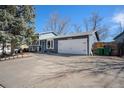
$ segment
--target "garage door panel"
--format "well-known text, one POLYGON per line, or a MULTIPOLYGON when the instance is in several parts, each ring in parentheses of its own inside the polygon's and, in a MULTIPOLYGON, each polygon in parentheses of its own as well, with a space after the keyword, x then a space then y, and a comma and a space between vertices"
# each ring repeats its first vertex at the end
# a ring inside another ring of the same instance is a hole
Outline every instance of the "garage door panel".
POLYGON ((58 53, 62 53, 75 54, 87 54, 87 39, 73 39, 69 40, 59 40, 58 43, 58 53))

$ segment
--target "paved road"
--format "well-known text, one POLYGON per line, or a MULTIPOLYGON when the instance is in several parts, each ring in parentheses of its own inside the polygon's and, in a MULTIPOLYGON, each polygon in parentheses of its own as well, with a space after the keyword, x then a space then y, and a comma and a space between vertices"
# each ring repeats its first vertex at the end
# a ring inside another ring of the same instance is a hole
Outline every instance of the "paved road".
POLYGON ((78 87, 124 87, 124 70, 123 72, 124 66, 124 59, 116 57, 102 57, 76 56, 52 55, 34 54, 30 54, 29 53, 30 57, 17 59, 6 61, 0 61, 0 84, 5 87, 52 87, 78 87))

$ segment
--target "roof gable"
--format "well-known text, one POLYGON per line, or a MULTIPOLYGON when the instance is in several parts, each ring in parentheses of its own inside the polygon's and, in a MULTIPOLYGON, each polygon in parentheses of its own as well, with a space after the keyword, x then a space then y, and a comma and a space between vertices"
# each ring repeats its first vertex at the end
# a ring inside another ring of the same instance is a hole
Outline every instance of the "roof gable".
POLYGON ((43 32, 38 35, 41 35, 52 34, 56 36, 58 35, 54 32, 52 31, 48 31, 50 32, 43 32))
POLYGON ((40 41, 41 40, 45 39, 52 38, 58 35, 53 32, 43 32, 45 33, 40 33, 39 36, 40 41))

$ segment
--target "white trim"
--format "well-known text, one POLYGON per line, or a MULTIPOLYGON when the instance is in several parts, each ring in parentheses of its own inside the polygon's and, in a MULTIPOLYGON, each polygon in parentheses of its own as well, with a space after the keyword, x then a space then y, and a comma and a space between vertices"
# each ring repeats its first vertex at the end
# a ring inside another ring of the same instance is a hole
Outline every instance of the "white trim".
POLYGON ((46 49, 54 49, 54 39, 48 39, 46 42, 46 49), (50 41, 50 48, 48 48, 48 41, 50 41), (51 41, 53 41, 53 46, 51 48, 51 41))

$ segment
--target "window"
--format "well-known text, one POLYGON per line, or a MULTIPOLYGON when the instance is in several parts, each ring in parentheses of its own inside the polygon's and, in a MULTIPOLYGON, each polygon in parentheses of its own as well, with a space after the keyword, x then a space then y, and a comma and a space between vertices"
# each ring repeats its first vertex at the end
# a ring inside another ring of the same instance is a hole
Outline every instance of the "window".
POLYGON ((47 40, 47 49, 53 49, 54 47, 54 41, 52 40, 47 40))
POLYGON ((47 48, 50 49, 51 48, 50 45, 50 41, 47 41, 47 48))

